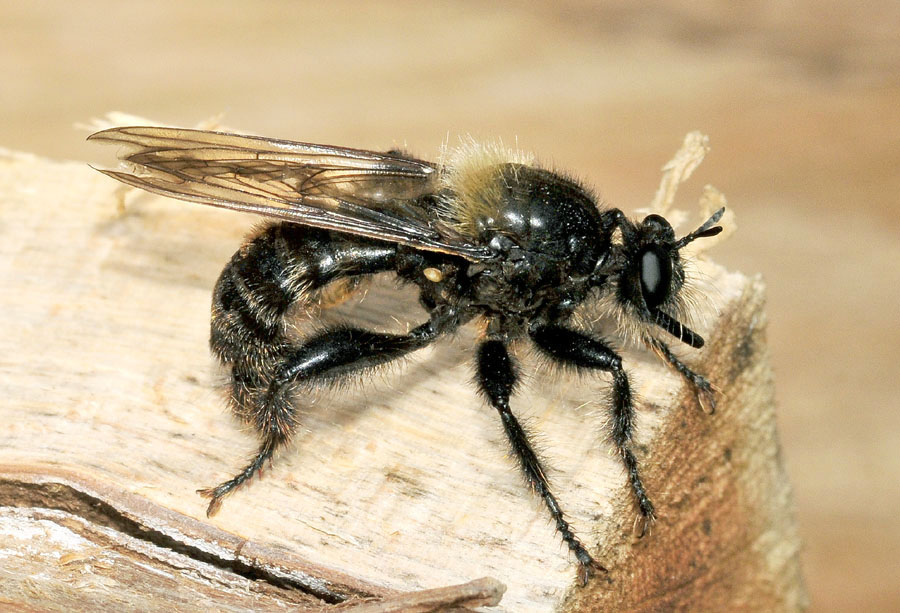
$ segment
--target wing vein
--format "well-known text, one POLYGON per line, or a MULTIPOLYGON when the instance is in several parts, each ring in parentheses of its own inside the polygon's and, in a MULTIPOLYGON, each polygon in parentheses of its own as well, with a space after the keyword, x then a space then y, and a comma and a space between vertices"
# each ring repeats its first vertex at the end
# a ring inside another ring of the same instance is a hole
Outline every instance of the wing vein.
POLYGON ((234 210, 252 212, 277 219, 409 245, 416 248, 456 255, 473 261, 491 258, 490 251, 471 237, 462 235, 443 219, 435 204, 440 185, 438 168, 425 161, 386 153, 216 132, 172 128, 136 126, 106 130, 92 135, 90 139, 123 146, 120 159, 130 164, 131 172, 103 171, 108 175, 132 186, 163 195, 234 210))

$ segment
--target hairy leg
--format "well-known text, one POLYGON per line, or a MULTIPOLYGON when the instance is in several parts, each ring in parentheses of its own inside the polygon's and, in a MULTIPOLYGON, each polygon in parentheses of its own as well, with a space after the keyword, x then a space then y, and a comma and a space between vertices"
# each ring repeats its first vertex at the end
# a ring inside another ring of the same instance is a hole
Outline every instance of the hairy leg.
MULTIPOLYGON (((204 493, 213 498, 207 513, 215 513, 222 496, 244 483, 289 439, 296 426, 290 386, 283 383, 287 372, 294 367, 297 381, 305 377, 314 383, 337 375, 340 368, 336 362, 353 362, 349 347, 370 332, 336 329, 301 341, 292 326, 305 310, 310 316, 333 301, 340 301, 365 275, 393 269, 396 264, 396 247, 389 244, 280 222, 264 228, 248 240, 235 254, 220 276, 213 295, 210 347, 230 375, 229 399, 233 412, 252 426, 260 437, 261 444, 255 459, 230 481, 204 493), (303 370, 301 363, 303 353, 333 362, 331 371, 303 370)), ((406 341, 373 339, 385 358, 406 341)), ((378 358, 369 356, 354 364, 344 364, 345 369, 364 368, 378 358)))
POLYGON ((504 344, 498 340, 490 340, 483 343, 478 349, 477 378, 480 390, 499 413, 507 436, 513 451, 519 462, 526 479, 533 490, 540 495, 554 520, 557 528, 566 544, 579 561, 579 577, 585 584, 594 570, 606 570, 594 560, 572 530, 551 490, 540 460, 528 438, 527 433, 511 411, 509 404, 509 399, 517 380, 515 367, 504 344))
POLYGON ((443 330, 440 323, 432 320, 403 335, 377 333, 355 327, 337 326, 323 330, 292 351, 282 362, 257 404, 257 422, 260 427, 261 443, 254 458, 234 477, 213 488, 199 491, 203 495, 212 499, 206 514, 213 515, 220 506, 222 498, 251 479, 284 443, 288 441, 295 427, 293 407, 292 403, 296 384, 313 386, 327 384, 391 361, 432 342, 443 330))
POLYGON ((675 356, 667 344, 653 337, 646 337, 643 342, 649 347, 672 368, 682 376, 694 389, 702 409, 708 414, 714 414, 716 407, 715 389, 706 378, 692 370, 675 356))
POLYGON ((642 536, 648 526, 655 518, 654 506, 648 497, 639 473, 638 463, 631 448, 634 425, 635 410, 628 377, 623 368, 621 357, 604 343, 583 333, 556 325, 544 325, 531 330, 531 338, 546 355, 563 364, 583 369, 599 370, 612 373, 612 415, 613 421, 612 440, 623 461, 640 513, 639 520, 635 527, 637 535, 642 536))

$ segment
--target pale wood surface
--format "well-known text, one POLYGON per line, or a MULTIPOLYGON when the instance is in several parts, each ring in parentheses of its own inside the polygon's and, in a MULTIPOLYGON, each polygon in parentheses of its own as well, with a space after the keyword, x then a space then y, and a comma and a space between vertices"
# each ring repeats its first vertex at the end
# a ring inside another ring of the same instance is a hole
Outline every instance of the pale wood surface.
POLYGON ((297 612, 351 611, 355 613, 400 613, 469 610, 473 607, 497 605, 506 587, 489 577, 464 584, 402 594, 318 567, 287 553, 255 544, 164 508, 143 497, 76 472, 44 465, 28 466, 20 464, 0 467, 0 548, 3 558, 3 572, 0 576, 0 609, 60 611, 282 611, 287 608, 297 612))
MULTIPOLYGON (((713 180, 738 214, 741 230, 713 256, 733 269, 764 274, 768 292, 769 332, 785 461, 794 482, 805 569, 815 611, 900 610, 900 589, 895 570, 900 564, 900 458, 900 380, 895 376, 900 338, 895 306, 900 300, 900 236, 900 147, 900 43, 900 5, 896 1, 804 0, 797 2, 682 0, 652 5, 623 0, 599 3, 568 0, 552 3, 380 2, 364 10, 358 3, 223 3, 218 1, 131 3, 53 0, 46 2, 0 2, 0 146, 66 159, 94 159, 92 151, 72 124, 117 108, 173 124, 190 125, 223 110, 229 124, 271 136, 375 148, 405 145, 418 154, 432 154, 445 138, 468 133, 517 142, 586 180, 610 203, 630 211, 646 202, 658 182, 658 169, 687 130, 698 128, 711 135, 713 150, 694 185, 713 180)), ((194 278, 212 279, 230 247, 210 239, 207 267, 194 278)), ((203 314, 184 309, 192 327, 202 336, 203 314)), ((218 401, 210 394, 207 407, 213 416, 218 401)), ((196 364, 207 366, 200 345, 196 364)), ((67 196, 58 206, 79 206, 67 196)))
POLYGON ((37 610, 198 611, 202 610, 275 611, 290 606, 302 611, 324 609, 326 601, 394 596, 390 591, 316 568, 294 556, 263 547, 161 507, 102 478, 98 481, 76 466, 72 471, 46 462, 30 465, 18 462, 0 466, 0 543, 3 553, 3 572, 0 576, 0 605, 37 610))
MULTIPOLYGON (((6 330, 0 349, 7 357, 2 421, 12 425, 0 455, 9 470, 53 474, 63 468, 113 494, 117 489, 149 501, 140 516, 142 525, 188 525, 225 560, 243 538, 268 550, 289 552, 287 561, 267 563, 321 579, 334 594, 373 595, 451 585, 489 574, 508 584, 502 610, 529 611, 610 605, 638 611, 661 603, 765 604, 760 609, 793 609, 803 600, 787 479, 777 462, 771 380, 763 342, 762 286, 707 262, 699 262, 698 294, 710 296, 695 318, 711 342, 698 363, 724 391, 718 415, 706 417, 678 378, 645 351, 626 352, 641 402, 637 441, 662 519, 636 547, 629 543, 634 512, 618 460, 606 452, 602 381, 543 371, 522 351, 530 383, 514 405, 539 435, 551 465, 558 494, 576 526, 612 572, 584 590, 573 590, 574 570, 543 510, 522 485, 495 418, 470 387, 471 330, 414 357, 408 364, 339 397, 327 393, 303 410, 304 433, 293 450, 283 453, 265 479, 229 498, 214 521, 204 521, 205 502, 193 490, 228 476, 253 449, 253 440, 225 415, 206 347, 210 285, 252 218, 143 194, 129 200, 123 215, 117 208, 117 184, 85 166, 11 154, 0 160, 3 194, 3 313, 6 330), (62 198, 79 204, 40 216, 62 198), (207 522, 237 537, 203 532, 207 522)), ((420 317, 413 295, 384 282, 327 316, 349 318, 383 329, 420 317)), ((225 597, 193 585, 182 592, 182 607, 225 597)), ((254 607, 266 608, 277 595, 254 593, 254 607)), ((107 556, 120 582, 127 566, 107 556)), ((27 519, 14 512, 5 521, 22 525, 27 519)), ((26 507, 12 493, 9 503, 26 507)))

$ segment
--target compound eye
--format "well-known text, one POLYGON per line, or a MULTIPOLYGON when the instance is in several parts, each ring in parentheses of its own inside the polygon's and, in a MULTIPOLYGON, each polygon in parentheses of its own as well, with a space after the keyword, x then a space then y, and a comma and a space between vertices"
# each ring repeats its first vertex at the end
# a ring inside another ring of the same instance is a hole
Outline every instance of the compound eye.
POLYGON ((671 283, 672 273, 672 266, 670 256, 658 247, 651 245, 643 251, 640 257, 640 278, 642 295, 648 308, 652 309, 664 302, 668 295, 671 283))

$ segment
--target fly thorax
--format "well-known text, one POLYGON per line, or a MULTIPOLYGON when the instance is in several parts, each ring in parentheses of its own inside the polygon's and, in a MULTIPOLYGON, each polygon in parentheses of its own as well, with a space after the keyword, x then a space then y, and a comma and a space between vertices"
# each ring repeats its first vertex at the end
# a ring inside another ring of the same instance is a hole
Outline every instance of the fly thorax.
POLYGON ((542 309, 545 303, 554 299, 562 286, 566 283, 565 263, 556 260, 541 253, 524 249, 505 236, 497 236, 490 242, 491 246, 498 254, 497 260, 472 270, 471 297, 473 303, 480 305, 490 312, 522 315, 526 316, 542 309))

